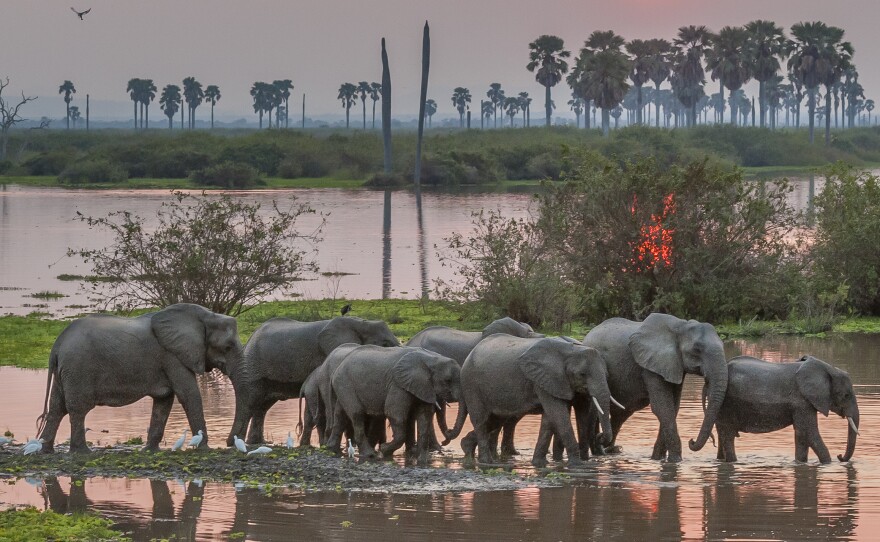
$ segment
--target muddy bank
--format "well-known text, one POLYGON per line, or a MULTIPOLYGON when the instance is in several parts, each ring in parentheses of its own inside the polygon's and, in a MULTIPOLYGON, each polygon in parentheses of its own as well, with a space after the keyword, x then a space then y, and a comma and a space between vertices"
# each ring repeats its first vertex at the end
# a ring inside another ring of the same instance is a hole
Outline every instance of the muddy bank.
POLYGON ((218 449, 147 453, 137 447, 120 445, 95 450, 88 454, 69 454, 64 445, 58 445, 54 454, 22 455, 20 446, 8 446, 0 451, 0 478, 44 477, 49 476, 146 478, 163 480, 180 479, 197 479, 255 486, 287 487, 311 491, 344 491, 380 493, 422 493, 511 490, 527 487, 555 487, 561 485, 567 477, 556 474, 544 475, 524 474, 494 469, 485 471, 446 467, 446 463, 458 467, 461 459, 441 458, 428 467, 402 466, 393 462, 358 462, 329 455, 326 451, 312 448, 274 448, 270 454, 249 456, 231 449, 218 449))

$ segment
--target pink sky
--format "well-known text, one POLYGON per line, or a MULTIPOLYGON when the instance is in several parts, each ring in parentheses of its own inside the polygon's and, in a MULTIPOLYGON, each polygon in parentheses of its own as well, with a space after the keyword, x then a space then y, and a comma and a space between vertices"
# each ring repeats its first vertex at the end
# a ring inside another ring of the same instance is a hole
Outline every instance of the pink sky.
MULTIPOLYGON (((341 82, 380 81, 379 41, 384 36, 388 41, 394 91, 394 115, 409 116, 417 111, 421 32, 422 23, 428 18, 432 32, 432 62, 429 95, 439 103, 439 117, 452 116, 451 90, 458 86, 468 87, 478 103, 491 82, 500 82, 509 95, 525 90, 540 100, 543 90, 525 68, 528 58, 528 43, 543 33, 561 36, 575 55, 591 31, 612 29, 626 38, 673 37, 679 25, 704 24, 713 30, 761 18, 774 20, 787 30, 795 22, 818 20, 843 28, 856 49, 855 59, 868 98, 880 85, 880 75, 873 68, 870 54, 880 46, 878 27, 880 4, 873 0, 740 0, 733 2, 682 0, 546 0, 539 2, 492 0, 448 0, 436 3, 417 0, 373 0, 365 2, 314 0, 152 0, 146 3, 129 0, 4 0, 2 10, 4 25, 0 37, 0 77, 11 77, 11 91, 41 96, 25 113, 27 117, 63 116, 64 105, 56 89, 66 79, 73 81, 78 91, 74 103, 83 109, 86 92, 93 98, 92 117, 126 117, 129 104, 125 84, 132 77, 152 78, 159 88, 192 75, 205 85, 218 84, 223 96, 216 109, 217 118, 257 120, 251 109, 250 86, 256 80, 293 79, 297 108, 290 106, 295 119, 303 92, 307 94, 307 114, 316 117, 343 113, 335 94, 341 82), (93 9, 81 22, 69 9, 93 9)), ((560 107, 569 97, 568 89, 557 85, 553 94, 560 107)), ((150 118, 162 119, 157 103, 150 118)), ((209 113, 204 106, 197 113, 203 120, 209 113)))

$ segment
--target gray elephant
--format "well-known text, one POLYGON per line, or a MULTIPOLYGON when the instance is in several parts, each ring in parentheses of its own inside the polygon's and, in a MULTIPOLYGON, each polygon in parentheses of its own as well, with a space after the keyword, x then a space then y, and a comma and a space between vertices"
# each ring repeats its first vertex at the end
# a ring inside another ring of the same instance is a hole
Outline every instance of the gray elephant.
POLYGON ((197 304, 174 304, 160 311, 132 318, 103 315, 92 315, 75 321, 59 335, 50 353, 46 398, 42 415, 38 418, 44 453, 52 451, 57 430, 63 417, 69 414, 71 426, 70 451, 88 451, 85 436, 85 415, 97 405, 124 406, 148 396, 154 399, 146 446, 146 450, 157 450, 175 397, 181 402, 193 434, 201 430, 204 436, 200 446, 207 447, 208 435, 196 375, 215 368, 224 371, 240 359, 242 351, 235 318, 211 312, 197 304))
MULTIPOLYGON (((681 461, 682 448, 676 422, 684 374, 698 374, 704 376, 708 389, 708 404, 697 439, 689 441, 692 450, 699 450, 709 437, 727 388, 728 374, 722 341, 712 325, 692 320, 686 321, 671 315, 654 313, 640 323, 621 318, 613 318, 598 325, 586 335, 583 343, 597 349, 602 355, 608 365, 608 384, 613 396, 623 404, 626 409, 614 409, 611 420, 615 440, 623 423, 634 413, 650 405, 660 425, 651 459, 665 459, 671 462, 681 461)), ((586 422, 587 443, 582 442, 581 446, 592 445, 594 453, 604 453, 604 448, 595 443, 596 425, 593 414, 586 422)))
POLYGON ((411 347, 383 348, 372 346, 361 346, 351 350, 333 373, 331 379, 331 402, 334 406, 332 418, 332 432, 327 444, 331 450, 338 450, 342 432, 349 420, 353 428, 353 441, 358 445, 361 459, 375 457, 375 451, 365 429, 368 416, 383 416, 387 418, 392 430, 392 440, 379 445, 381 457, 389 457, 412 436, 408 431, 411 417, 415 414, 418 419, 418 455, 421 461, 427 457, 426 436, 427 428, 431 425, 434 409, 441 402, 458 402, 461 396, 460 368, 454 360, 424 349, 411 347))
POLYGON ((233 436, 247 434, 247 443, 254 444, 263 442, 263 429, 267 410, 278 401, 297 397, 307 377, 323 363, 328 354, 338 346, 345 343, 368 344, 382 346, 399 346, 399 342, 385 322, 340 316, 332 319, 312 322, 302 322, 286 318, 274 318, 261 325, 246 344, 242 361, 230 367, 228 373, 234 387, 236 404, 234 421, 226 445, 233 446, 233 436))
POLYGON ((504 420, 521 417, 526 414, 542 413, 541 428, 532 463, 536 466, 547 465, 546 455, 552 434, 559 437, 568 453, 569 465, 582 464, 581 456, 570 420, 570 407, 577 396, 589 396, 596 407, 602 412, 601 419, 609 442, 612 434, 609 415, 611 398, 607 381, 606 365, 596 349, 558 338, 519 338, 501 334, 491 336, 481 341, 468 357, 461 371, 463 403, 459 408, 459 415, 449 437, 454 438, 458 435, 468 414, 474 427, 474 433, 463 438, 463 447, 467 456, 473 455, 475 445, 479 447, 479 462, 494 463, 490 435, 504 420))
MULTIPOLYGON (((448 357, 452 358, 462 366, 468 355, 479 342, 488 336, 499 333, 525 338, 543 338, 544 334, 536 333, 528 324, 519 322, 509 317, 494 320, 481 331, 472 332, 459 330, 445 326, 432 326, 417 333, 407 342, 407 346, 421 347, 448 357)), ((518 419, 507 420, 503 425, 504 430, 501 447, 502 453, 509 455, 519 454, 514 446, 514 430, 518 419)), ((438 414, 438 420, 442 432, 446 433, 445 420, 445 405, 441 405, 441 410, 438 414)), ((430 444, 433 448, 440 449, 432 427, 429 433, 430 444)))
POLYGON ((849 461, 854 453, 859 423, 859 410, 851 380, 847 373, 811 356, 805 356, 798 362, 772 363, 744 355, 731 359, 727 366, 729 375, 727 393, 715 421, 719 439, 717 458, 722 461, 733 462, 737 461, 734 442, 739 432, 752 433, 767 433, 793 425, 795 433, 795 459, 802 462, 807 460, 808 449, 812 449, 822 463, 830 463, 831 456, 818 431, 817 411, 827 416, 830 411, 848 419, 849 425, 846 453, 837 456, 840 461, 849 461))

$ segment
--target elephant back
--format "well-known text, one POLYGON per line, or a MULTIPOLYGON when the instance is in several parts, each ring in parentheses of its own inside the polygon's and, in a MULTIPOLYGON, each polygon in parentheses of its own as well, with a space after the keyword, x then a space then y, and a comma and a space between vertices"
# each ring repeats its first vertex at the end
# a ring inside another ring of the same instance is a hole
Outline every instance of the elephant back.
POLYGON ((262 378, 282 382, 302 382, 316 368, 323 362, 326 356, 318 344, 316 338, 329 321, 302 322, 286 318, 273 318, 261 325, 250 338, 244 348, 244 365, 248 374, 255 378, 262 378))
POLYGON ((407 346, 423 348, 454 360, 461 366, 471 351, 483 338, 482 333, 463 331, 444 326, 435 326, 424 329, 415 335, 407 342, 407 346))

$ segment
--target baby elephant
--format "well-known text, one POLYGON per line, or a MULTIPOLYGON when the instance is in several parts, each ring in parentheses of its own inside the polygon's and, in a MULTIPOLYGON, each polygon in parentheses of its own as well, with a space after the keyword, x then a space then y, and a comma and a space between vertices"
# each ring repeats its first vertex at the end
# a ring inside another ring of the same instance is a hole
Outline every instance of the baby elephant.
POLYGON ((830 411, 848 419, 850 425, 846 450, 843 455, 838 455, 839 461, 849 461, 853 454, 858 433, 859 410, 851 381, 847 373, 811 356, 805 356, 797 362, 773 363, 746 356, 740 356, 728 361, 729 376, 727 392, 715 423, 719 439, 717 459, 732 462, 737 461, 734 443, 739 431, 749 433, 767 433, 793 425, 795 433, 795 459, 802 462, 807 461, 808 447, 812 449, 822 463, 829 463, 832 459, 819 433, 816 412, 827 416, 830 411))

